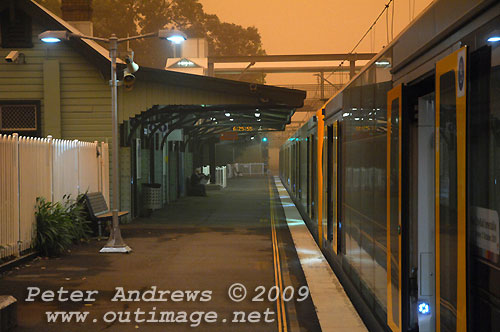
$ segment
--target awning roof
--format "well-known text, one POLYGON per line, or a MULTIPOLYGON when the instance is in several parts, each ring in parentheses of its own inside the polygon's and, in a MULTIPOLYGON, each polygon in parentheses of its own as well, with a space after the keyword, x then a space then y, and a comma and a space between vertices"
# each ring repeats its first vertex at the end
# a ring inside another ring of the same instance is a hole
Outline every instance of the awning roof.
POLYGON ((157 105, 129 120, 129 126, 128 144, 133 139, 138 128, 147 128, 146 133, 142 130, 140 131, 141 137, 146 136, 150 139, 155 134, 160 132, 164 134, 162 147, 171 131, 178 129, 183 129, 185 135, 189 136, 189 139, 196 138, 208 139, 219 137, 222 133, 234 131, 241 135, 250 135, 258 133, 284 130, 285 126, 290 123, 293 113, 288 106, 280 105, 266 105, 262 106, 229 104, 231 105, 157 105))

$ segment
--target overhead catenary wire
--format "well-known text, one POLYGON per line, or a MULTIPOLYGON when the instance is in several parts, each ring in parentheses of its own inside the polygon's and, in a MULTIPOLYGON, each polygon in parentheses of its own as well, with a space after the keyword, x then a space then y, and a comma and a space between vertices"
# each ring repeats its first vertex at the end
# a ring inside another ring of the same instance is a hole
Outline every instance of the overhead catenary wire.
MULTIPOLYGON (((371 30, 372 30, 386 10, 388 11, 390 4, 393 3, 392 10, 391 34, 391 40, 393 39, 393 35, 394 15, 394 4, 395 0, 389 0, 375 20, 356 44, 353 48, 348 54, 349 55, 353 54, 354 52, 361 43, 366 37, 371 30)), ((338 67, 339 67, 339 69, 342 67, 346 60, 344 60, 346 59, 342 60, 338 67)), ((327 78, 328 78, 336 71, 334 71, 329 74, 327 78)))
POLYGON ((386 43, 389 44, 389 12, 387 9, 386 14, 386 43))
POLYGON ((395 0, 394 0, 392 6, 392 10, 391 27, 391 40, 395 39, 394 38, 394 21, 395 5, 395 0))

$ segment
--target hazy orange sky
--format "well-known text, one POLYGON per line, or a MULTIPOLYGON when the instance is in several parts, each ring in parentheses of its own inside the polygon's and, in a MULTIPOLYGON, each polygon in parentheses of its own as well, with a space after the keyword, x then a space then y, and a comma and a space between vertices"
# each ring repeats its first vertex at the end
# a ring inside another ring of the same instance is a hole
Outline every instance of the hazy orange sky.
MULTIPOLYGON (((206 12, 216 14, 221 20, 246 26, 255 26, 260 32, 264 48, 268 54, 340 53, 346 53, 350 51, 376 18, 389 0, 218 0, 200 0, 206 12)), ((394 31, 394 37, 408 24, 411 16, 409 9, 410 5, 415 17, 433 0, 395 0, 394 31)), ((377 52, 387 43, 386 26, 386 17, 384 13, 374 30, 374 34, 370 33, 357 51, 362 52, 377 52)), ((392 14, 392 7, 388 13, 392 14)), ((391 20, 391 14, 389 20, 389 27, 391 20)))

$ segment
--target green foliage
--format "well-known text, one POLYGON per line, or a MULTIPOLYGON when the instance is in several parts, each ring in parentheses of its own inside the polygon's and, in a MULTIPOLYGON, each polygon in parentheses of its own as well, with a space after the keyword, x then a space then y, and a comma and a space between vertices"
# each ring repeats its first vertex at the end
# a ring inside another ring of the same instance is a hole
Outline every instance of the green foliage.
MULTIPOLYGON (((209 46, 209 54, 213 56, 261 55, 265 54, 259 32, 255 27, 243 27, 239 25, 220 21, 217 15, 205 13, 199 0, 93 0, 93 12, 94 34, 98 36, 107 37, 113 33, 120 37, 155 31, 165 28, 175 28, 183 31, 191 38, 206 38, 209 46)), ((147 39, 130 42, 130 46, 135 52, 135 61, 141 65, 164 69, 167 57, 172 54, 171 45, 157 39, 147 39)), ((61 16, 60 0, 35 0, 56 14, 61 16)), ((245 79, 261 81, 262 77, 246 74, 245 79)))
POLYGON ((67 251, 72 244, 89 238, 90 229, 85 218, 82 194, 75 200, 68 196, 63 197, 63 202, 50 202, 43 198, 38 196, 35 215, 37 224, 35 245, 35 249, 43 256, 58 256, 67 251))

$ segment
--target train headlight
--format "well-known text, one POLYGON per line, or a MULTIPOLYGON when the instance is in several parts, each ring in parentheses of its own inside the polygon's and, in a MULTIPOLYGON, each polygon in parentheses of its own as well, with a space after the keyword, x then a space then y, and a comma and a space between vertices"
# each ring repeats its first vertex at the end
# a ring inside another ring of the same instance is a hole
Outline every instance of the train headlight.
POLYGON ((426 315, 430 313, 430 308, 429 304, 425 302, 421 302, 418 306, 418 312, 423 315, 426 315))

